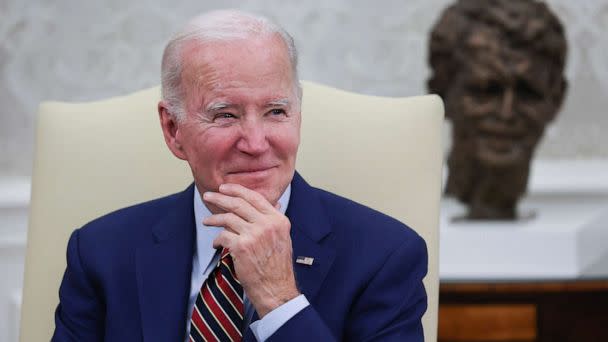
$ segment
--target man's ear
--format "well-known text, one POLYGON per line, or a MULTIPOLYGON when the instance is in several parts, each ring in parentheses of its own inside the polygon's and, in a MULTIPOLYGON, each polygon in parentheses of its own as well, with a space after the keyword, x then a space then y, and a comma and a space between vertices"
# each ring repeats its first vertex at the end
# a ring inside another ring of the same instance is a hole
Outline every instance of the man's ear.
POLYGON ((165 101, 160 101, 158 104, 158 110, 161 127, 164 137, 165 142, 172 153, 178 158, 183 160, 187 160, 181 141, 180 127, 178 122, 174 115, 169 112, 167 104, 165 101))

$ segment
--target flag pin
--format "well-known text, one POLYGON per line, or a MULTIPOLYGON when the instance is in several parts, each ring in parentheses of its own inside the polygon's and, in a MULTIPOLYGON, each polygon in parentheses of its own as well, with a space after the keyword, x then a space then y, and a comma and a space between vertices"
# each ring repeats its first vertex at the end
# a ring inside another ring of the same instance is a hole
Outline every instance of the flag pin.
POLYGON ((313 264, 314 260, 315 259, 311 257, 299 256, 298 256, 296 260, 296 263, 302 264, 310 266, 313 264))

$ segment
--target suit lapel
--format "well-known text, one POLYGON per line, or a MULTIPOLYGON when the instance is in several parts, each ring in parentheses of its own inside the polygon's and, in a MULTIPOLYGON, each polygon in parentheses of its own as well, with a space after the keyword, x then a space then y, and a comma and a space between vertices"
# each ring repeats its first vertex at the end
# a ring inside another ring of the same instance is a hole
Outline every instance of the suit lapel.
POLYGON ((152 229, 153 238, 147 243, 138 248, 136 255, 136 273, 144 341, 183 341, 184 337, 192 267, 193 250, 195 242, 195 227, 193 209, 193 184, 187 189, 176 196, 173 203, 167 213, 152 229))
POLYGON ((293 180, 290 200, 286 214, 289 218, 292 226, 291 233, 296 280, 301 291, 308 299, 312 303, 335 258, 335 246, 331 231, 331 225, 324 207, 319 198, 315 189, 308 185, 300 175, 296 172, 293 180), (308 257, 315 258, 311 266, 295 262, 298 257, 308 257))

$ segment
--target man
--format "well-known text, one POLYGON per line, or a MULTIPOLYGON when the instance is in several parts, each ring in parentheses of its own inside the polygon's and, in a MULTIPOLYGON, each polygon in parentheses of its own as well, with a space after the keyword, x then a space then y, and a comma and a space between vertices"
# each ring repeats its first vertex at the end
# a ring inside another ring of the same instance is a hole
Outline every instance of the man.
POLYGON ((556 115, 562 103, 567 84, 563 74, 565 65, 566 43, 564 31, 559 21, 544 3, 530 0, 460 0, 446 10, 432 31, 430 46, 430 62, 433 72, 429 85, 430 91, 438 94, 445 100, 447 117, 453 122, 453 143, 448 162, 450 169, 445 193, 455 196, 469 206, 468 219, 517 219, 517 201, 525 193, 532 156, 546 126, 556 115))
POLYGON ((68 264, 60 290, 60 303, 56 311, 54 341, 166 341, 241 340, 296 341, 369 340, 423 341, 421 318, 427 306, 422 280, 426 273, 426 249, 423 240, 400 222, 348 200, 309 186, 295 171, 295 160, 299 142, 301 90, 298 80, 296 50, 290 35, 266 19, 235 11, 217 11, 195 18, 166 46, 162 66, 162 98, 157 107, 166 144, 175 156, 189 163, 195 183, 181 193, 123 209, 93 221, 72 234, 68 246, 68 264))

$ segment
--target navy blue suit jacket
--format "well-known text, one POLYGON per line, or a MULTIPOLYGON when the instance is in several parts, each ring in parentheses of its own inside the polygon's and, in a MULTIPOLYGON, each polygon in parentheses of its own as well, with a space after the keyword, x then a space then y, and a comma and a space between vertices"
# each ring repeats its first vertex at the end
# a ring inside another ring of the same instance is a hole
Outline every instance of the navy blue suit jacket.
MULTIPOLYGON (((270 341, 327 341, 336 340, 359 341, 423 341, 421 318, 428 303, 422 282, 427 270, 427 254, 425 242, 412 230, 398 221, 354 202, 310 186, 296 173, 292 182, 291 196, 286 215, 290 218, 294 261, 297 256, 313 257, 315 262, 311 266, 293 263, 298 286, 311 305, 297 314, 271 336, 270 341)), ((183 192, 120 210, 92 221, 71 235, 67 250, 67 266, 60 289, 60 301, 55 314, 56 329, 52 341, 184 341, 195 237, 195 226, 193 210, 193 185, 183 192)), ((244 341, 256 341, 249 328, 244 335, 244 341)))

